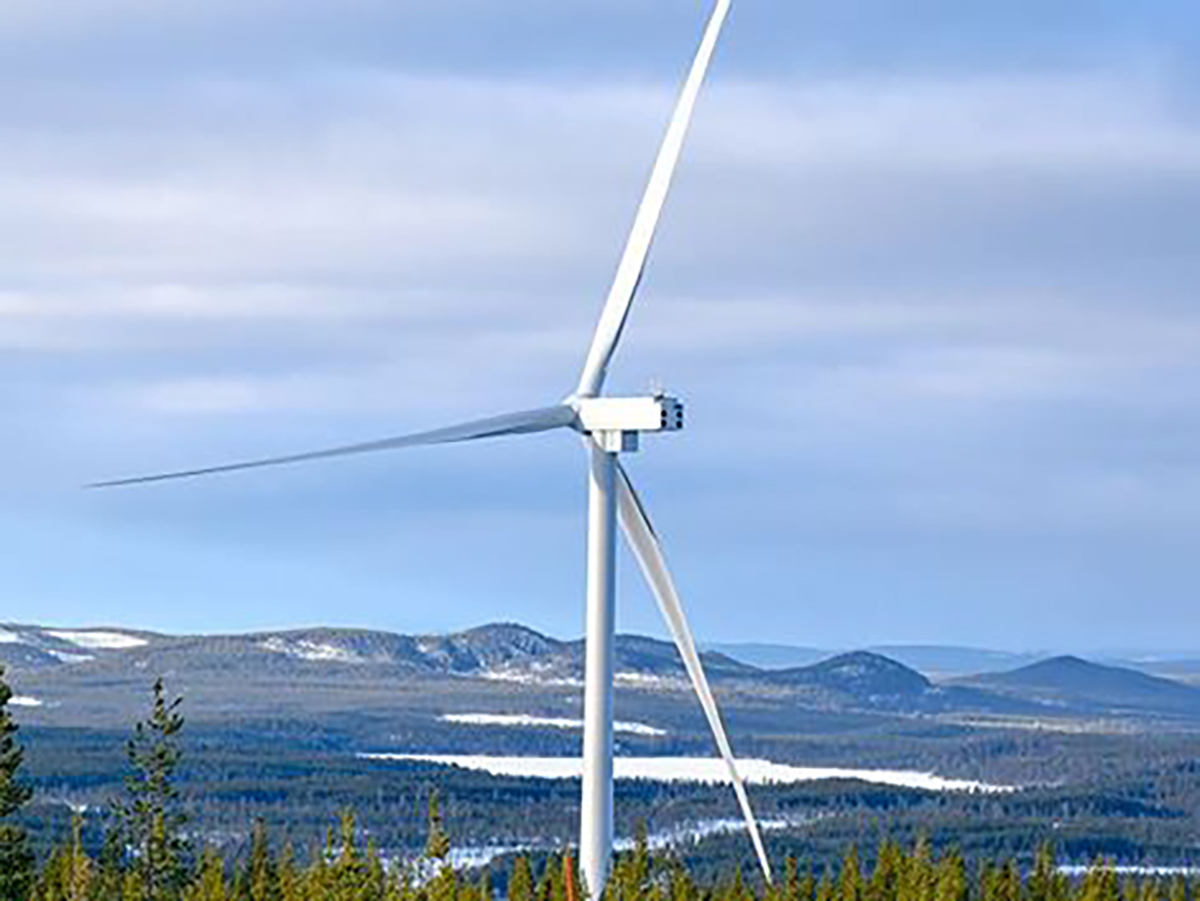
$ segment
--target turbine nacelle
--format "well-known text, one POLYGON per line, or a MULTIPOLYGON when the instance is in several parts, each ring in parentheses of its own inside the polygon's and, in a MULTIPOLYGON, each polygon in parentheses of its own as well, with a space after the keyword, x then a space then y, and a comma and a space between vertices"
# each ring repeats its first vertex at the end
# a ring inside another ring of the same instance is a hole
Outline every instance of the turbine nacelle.
POLYGON ((643 432, 670 432, 682 430, 684 423, 684 406, 678 398, 658 394, 648 397, 610 397, 578 398, 571 402, 577 416, 575 428, 592 436, 603 449, 612 453, 635 452, 638 448, 639 435, 643 432))

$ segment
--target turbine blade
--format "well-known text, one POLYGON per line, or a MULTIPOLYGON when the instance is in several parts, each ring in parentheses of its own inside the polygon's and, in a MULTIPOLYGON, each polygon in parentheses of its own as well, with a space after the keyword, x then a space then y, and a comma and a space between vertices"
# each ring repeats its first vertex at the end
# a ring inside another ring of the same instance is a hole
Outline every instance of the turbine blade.
POLYGON ((739 805, 766 881, 771 885, 772 873, 758 825, 736 763, 722 720, 709 684, 678 594, 666 563, 659 540, 623 466, 617 465, 618 510, 625 535, 657 600, 677 646, 709 724, 719 751, 728 769, 739 805))
POLYGON ((632 303, 640 285, 661 215, 682 150, 698 97, 731 5, 731 0, 717 0, 711 19, 680 97, 634 223, 627 245, 596 330, 576 393, 581 397, 596 396, 603 387, 608 367, 624 328, 632 303))
POLYGON ((549 407, 491 417, 438 429, 364 443, 257 460, 225 464, 189 470, 100 482, 85 486, 92 489, 129 486, 312 461, 420 446, 453 443, 510 435, 533 433, 572 426, 576 413, 567 405, 549 407))

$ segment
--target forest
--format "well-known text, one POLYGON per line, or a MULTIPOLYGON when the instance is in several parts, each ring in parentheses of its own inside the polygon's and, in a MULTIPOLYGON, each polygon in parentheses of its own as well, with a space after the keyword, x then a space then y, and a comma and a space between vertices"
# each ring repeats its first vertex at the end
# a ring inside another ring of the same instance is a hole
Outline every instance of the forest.
MULTIPOLYGON (((327 822, 322 840, 300 843, 260 817, 249 815, 235 841, 218 841, 189 822, 193 800, 180 791, 178 772, 184 756, 182 698, 169 696, 161 680, 155 683, 150 708, 125 742, 126 773, 122 792, 101 811, 76 810, 67 821, 40 822, 22 816, 33 800, 35 790, 21 777, 26 757, 7 703, 12 696, 0 673, 0 897, 6 901, 173 901, 318 899, 472 901, 501 896, 520 901, 582 901, 583 893, 568 847, 514 851, 480 866, 453 866, 453 843, 437 781, 425 779, 420 844, 411 854, 384 849, 349 808, 327 822)), ((1031 833, 1014 830, 1014 842, 969 845, 971 808, 967 804, 951 811, 958 828, 948 832, 937 818, 904 819, 927 802, 916 793, 877 790, 867 793, 835 785, 806 789, 806 810, 858 808, 859 816, 837 819, 841 826, 797 850, 775 841, 773 852, 781 869, 773 883, 761 879, 744 844, 727 835, 701 858, 685 850, 651 850, 644 819, 635 828, 637 840, 616 858, 605 896, 614 899, 786 899, 790 901, 1180 901, 1191 901, 1199 887, 1185 870, 1145 868, 1122 872, 1105 861, 1105 852, 1121 850, 1103 841, 1105 814, 1154 821, 1155 804, 1128 799, 1076 798, 1074 803, 1095 816, 1076 821, 1071 860, 1090 850, 1095 858, 1083 871, 1069 876, 1059 867, 1050 841, 1030 849, 1031 833), (1087 822, 1098 830, 1088 841, 1087 822)), ((1070 802, 1052 794, 1028 799, 976 799, 975 804, 1007 805, 1014 819, 1021 813, 1052 823, 1070 802)), ((522 798, 504 798, 515 816, 521 816, 522 798)), ((646 786, 624 788, 630 801, 646 786)), ((785 798, 774 797, 774 812, 785 798)))

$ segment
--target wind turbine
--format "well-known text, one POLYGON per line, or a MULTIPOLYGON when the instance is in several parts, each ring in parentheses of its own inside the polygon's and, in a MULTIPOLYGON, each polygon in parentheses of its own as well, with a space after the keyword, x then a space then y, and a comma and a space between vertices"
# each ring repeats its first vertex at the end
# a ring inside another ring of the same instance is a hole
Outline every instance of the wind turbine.
POLYGON ((589 460, 585 705, 579 865, 592 898, 601 896, 607 877, 613 841, 613 717, 616 523, 617 519, 665 618, 724 760, 765 879, 772 880, 769 862, 732 750, 660 543, 619 455, 637 451, 641 433, 679 431, 684 425, 683 405, 675 398, 659 393, 643 397, 602 397, 607 373, 637 294, 698 97, 731 6, 731 0, 717 0, 668 129, 600 319, 576 390, 554 405, 376 441, 271 458, 98 483, 93 488, 126 486, 406 448, 566 429, 581 433, 589 460))

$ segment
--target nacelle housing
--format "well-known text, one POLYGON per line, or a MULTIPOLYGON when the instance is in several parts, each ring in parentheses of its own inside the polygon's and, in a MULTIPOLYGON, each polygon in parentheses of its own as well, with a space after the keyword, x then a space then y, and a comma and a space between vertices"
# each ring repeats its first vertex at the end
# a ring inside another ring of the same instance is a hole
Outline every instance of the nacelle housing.
POLYGON ((576 402, 579 422, 581 430, 588 433, 613 432, 643 432, 678 431, 684 427, 684 406, 678 399, 666 396, 629 398, 584 398, 576 402))

